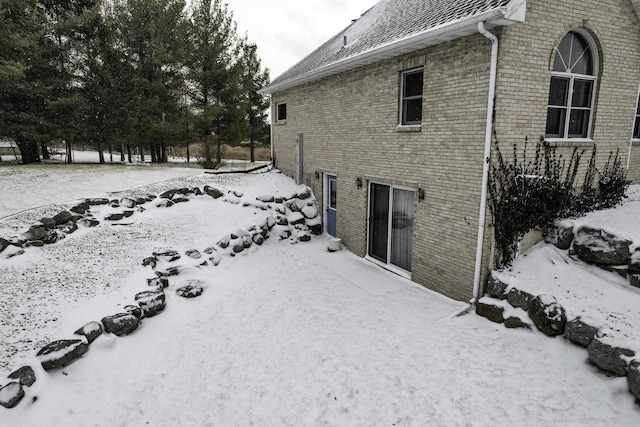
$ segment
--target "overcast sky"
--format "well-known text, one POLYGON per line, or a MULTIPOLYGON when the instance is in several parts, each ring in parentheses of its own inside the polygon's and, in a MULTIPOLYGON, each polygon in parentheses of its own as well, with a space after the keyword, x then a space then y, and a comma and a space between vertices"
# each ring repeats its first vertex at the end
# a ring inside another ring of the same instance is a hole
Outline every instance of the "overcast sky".
POLYGON ((256 43, 263 67, 269 67, 272 80, 292 66, 351 23, 352 19, 358 18, 367 10, 376 4, 377 0, 226 0, 237 24, 239 34, 247 33, 250 42, 256 43))

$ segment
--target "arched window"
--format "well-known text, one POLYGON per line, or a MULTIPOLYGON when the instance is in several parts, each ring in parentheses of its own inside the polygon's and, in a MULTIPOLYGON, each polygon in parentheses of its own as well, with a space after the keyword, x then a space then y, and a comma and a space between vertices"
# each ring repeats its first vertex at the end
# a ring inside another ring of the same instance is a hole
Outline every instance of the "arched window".
POLYGON ((546 128, 546 137, 563 139, 578 138, 589 138, 591 134, 591 127, 595 102, 595 90, 597 82, 598 59, 594 41, 589 34, 582 30, 576 30, 570 32, 564 37, 559 46, 554 61, 550 87, 546 128))

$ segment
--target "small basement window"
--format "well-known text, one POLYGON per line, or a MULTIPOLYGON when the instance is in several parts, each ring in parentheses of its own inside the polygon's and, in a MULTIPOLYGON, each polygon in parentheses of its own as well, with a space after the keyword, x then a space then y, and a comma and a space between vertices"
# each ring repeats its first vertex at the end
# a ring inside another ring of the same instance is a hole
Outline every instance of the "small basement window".
POLYGON ((279 122, 283 122, 287 120, 287 104, 285 103, 278 103, 276 107, 276 121, 279 122))
POLYGON ((423 69, 408 70, 401 73, 401 91, 400 114, 400 125, 420 125, 422 121, 423 76, 423 69))

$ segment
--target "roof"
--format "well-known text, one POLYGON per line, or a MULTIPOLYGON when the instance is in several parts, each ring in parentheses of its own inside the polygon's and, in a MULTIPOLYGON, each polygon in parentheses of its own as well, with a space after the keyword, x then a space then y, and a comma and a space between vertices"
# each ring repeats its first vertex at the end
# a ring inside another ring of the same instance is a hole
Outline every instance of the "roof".
POLYGON ((631 0, 632 3, 637 13, 639 18, 640 18, 640 0, 631 0))
POLYGON ((477 23, 483 20, 488 28, 524 21, 524 16, 526 9, 526 0, 381 0, 358 19, 294 66, 275 79, 269 86, 262 90, 263 93, 271 93, 391 57, 396 56, 477 32, 477 23))

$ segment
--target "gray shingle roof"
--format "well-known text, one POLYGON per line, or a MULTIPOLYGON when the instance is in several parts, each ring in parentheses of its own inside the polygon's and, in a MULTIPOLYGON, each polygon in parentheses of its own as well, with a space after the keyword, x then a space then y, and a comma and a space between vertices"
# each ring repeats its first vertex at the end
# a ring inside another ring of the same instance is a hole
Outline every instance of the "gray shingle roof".
POLYGON ((438 27, 494 10, 508 5, 511 0, 381 0, 347 28, 336 35, 301 61, 275 79, 269 87, 276 86, 344 60, 438 27))

